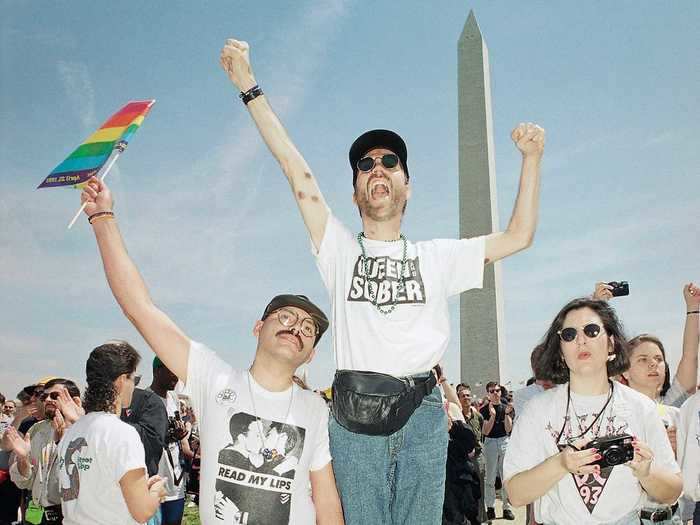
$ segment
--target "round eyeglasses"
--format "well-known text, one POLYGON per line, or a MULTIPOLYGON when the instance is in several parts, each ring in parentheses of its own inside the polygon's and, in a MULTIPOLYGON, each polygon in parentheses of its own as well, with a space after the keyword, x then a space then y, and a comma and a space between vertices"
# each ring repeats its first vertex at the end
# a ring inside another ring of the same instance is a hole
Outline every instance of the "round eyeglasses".
MULTIPOLYGON (((299 323, 299 315, 293 311, 285 308, 282 308, 276 311, 277 318, 282 325, 289 328, 293 327, 299 323)), ((300 331, 303 335, 310 338, 316 336, 318 332, 318 328, 314 320, 309 317, 301 319, 300 331)))
POLYGON ((374 168, 377 159, 380 159, 382 166, 387 169, 392 169, 396 167, 399 162, 399 157, 395 154, 391 153, 389 154, 385 154, 379 157, 374 158, 370 157, 364 157, 360 159, 357 163, 357 167, 359 171, 365 172, 369 172, 374 168))
MULTIPOLYGON (((602 330, 601 326, 595 323, 589 323, 584 326, 582 330, 584 335, 588 338, 591 339, 597 338, 600 334, 602 330)), ((575 340, 578 332, 577 328, 571 327, 560 329, 557 333, 562 341, 567 342, 571 342, 575 340)))

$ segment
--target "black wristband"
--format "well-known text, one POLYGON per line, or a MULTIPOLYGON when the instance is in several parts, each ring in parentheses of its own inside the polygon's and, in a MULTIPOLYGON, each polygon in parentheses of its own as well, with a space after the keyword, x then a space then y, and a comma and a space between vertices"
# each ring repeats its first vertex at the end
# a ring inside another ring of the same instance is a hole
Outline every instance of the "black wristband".
POLYGON ((695 310, 693 311, 689 311, 688 310, 687 315, 694 314, 700 314, 700 310, 695 310))
POLYGON ((245 92, 241 92, 239 95, 245 105, 246 105, 251 101, 264 93, 262 90, 257 84, 245 92))

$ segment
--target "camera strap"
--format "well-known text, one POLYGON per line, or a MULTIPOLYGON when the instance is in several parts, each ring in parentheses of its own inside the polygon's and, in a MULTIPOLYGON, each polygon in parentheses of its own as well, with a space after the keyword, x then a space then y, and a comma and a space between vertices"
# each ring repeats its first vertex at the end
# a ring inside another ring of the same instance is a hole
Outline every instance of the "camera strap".
MULTIPOLYGON (((175 474, 175 466, 174 461, 172 455, 168 446, 167 445, 163 448, 167 454, 168 459, 173 475, 173 479, 175 486, 179 486, 185 474, 184 468, 182 469, 179 478, 175 474)), ((179 449, 179 443, 178 446, 179 449)))
MULTIPOLYGON (((608 380, 609 386, 609 393, 606 401, 602 408, 588 427, 577 436, 573 436, 568 439, 569 445, 576 450, 580 450, 570 442, 581 438, 587 434, 602 417, 612 399, 614 386, 612 381, 608 380)), ((571 405, 571 400, 570 383, 567 383, 567 403, 563 423, 559 433, 556 439, 556 445, 559 446, 560 439, 563 434, 566 424, 569 413, 569 409, 571 405)))

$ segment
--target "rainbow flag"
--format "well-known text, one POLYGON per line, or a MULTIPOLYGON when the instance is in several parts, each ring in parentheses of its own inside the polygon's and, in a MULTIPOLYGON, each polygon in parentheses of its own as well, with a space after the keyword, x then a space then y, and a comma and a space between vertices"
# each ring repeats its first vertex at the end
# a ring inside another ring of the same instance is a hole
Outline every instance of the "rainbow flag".
POLYGON ((114 149, 124 150, 128 142, 144 120, 155 100, 131 101, 114 114, 94 133, 80 145, 62 162, 55 168, 37 188, 64 186, 72 185, 78 187, 98 172, 107 161, 114 149))

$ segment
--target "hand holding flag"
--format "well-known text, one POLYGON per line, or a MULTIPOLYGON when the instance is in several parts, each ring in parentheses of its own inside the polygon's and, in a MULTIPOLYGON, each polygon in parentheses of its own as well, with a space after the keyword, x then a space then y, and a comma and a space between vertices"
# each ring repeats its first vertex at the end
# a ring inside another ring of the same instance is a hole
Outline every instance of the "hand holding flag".
POLYGON ((84 211, 88 217, 100 212, 111 212, 113 207, 113 202, 110 190, 104 182, 93 175, 84 186, 81 195, 81 201, 84 211))
MULTIPOLYGON (((91 177, 99 176, 103 180, 121 153, 125 150, 132 135, 136 132, 156 100, 131 101, 113 115, 65 160, 55 168, 37 188, 41 188, 73 185, 77 188, 82 188, 91 177)), ((84 203, 67 228, 71 228, 86 205, 84 203)))

